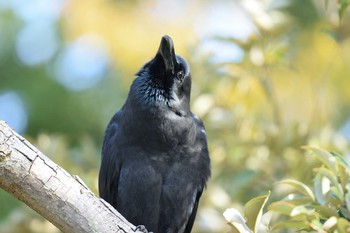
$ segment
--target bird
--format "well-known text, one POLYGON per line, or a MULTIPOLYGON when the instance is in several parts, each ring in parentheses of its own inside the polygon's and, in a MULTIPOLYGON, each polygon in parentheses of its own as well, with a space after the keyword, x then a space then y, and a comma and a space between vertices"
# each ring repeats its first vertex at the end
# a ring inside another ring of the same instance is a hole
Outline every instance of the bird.
POLYGON ((175 53, 173 41, 170 36, 164 35, 161 39, 160 45, 155 57, 146 63, 136 74, 125 102, 121 109, 117 111, 110 121, 106 129, 102 147, 102 156, 98 182, 100 197, 109 203, 130 222, 137 226, 144 226, 149 232, 158 233, 191 233, 201 195, 210 176, 210 160, 206 133, 203 121, 190 110, 191 79, 191 72, 188 62, 181 56, 175 53))

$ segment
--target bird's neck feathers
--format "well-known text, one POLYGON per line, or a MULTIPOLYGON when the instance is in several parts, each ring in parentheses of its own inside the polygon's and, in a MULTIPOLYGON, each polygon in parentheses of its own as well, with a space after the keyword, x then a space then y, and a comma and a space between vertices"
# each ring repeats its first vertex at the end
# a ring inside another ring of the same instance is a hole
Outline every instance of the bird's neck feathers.
POLYGON ((170 87, 161 82, 157 80, 152 79, 152 77, 147 73, 149 72, 142 70, 138 73, 138 77, 134 81, 130 89, 129 98, 131 98, 138 102, 141 105, 146 107, 167 106, 175 104, 178 100, 176 95, 173 92, 170 87))
MULTIPOLYGON (((174 83, 170 83, 165 84, 150 76, 149 72, 147 67, 143 67, 137 74, 138 75, 131 86, 127 102, 130 104, 138 106, 139 109, 152 110, 158 111, 163 110, 169 110, 185 112, 190 113, 190 93, 191 83, 187 83, 188 93, 185 94, 181 93, 179 95, 179 91, 174 83)), ((172 80, 174 82, 177 80, 172 80)))

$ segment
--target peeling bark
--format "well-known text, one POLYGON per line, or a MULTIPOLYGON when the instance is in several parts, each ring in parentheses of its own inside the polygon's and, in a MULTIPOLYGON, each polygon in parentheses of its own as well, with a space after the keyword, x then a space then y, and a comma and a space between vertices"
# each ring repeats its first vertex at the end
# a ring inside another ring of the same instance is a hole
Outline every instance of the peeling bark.
POLYGON ((72 176, 52 161, 22 137, 15 132, 4 122, 0 120, 0 187, 11 194, 37 212, 56 226, 63 232, 85 233, 96 232, 102 233, 119 232, 140 232, 122 216, 109 204, 92 193, 79 177, 72 176))

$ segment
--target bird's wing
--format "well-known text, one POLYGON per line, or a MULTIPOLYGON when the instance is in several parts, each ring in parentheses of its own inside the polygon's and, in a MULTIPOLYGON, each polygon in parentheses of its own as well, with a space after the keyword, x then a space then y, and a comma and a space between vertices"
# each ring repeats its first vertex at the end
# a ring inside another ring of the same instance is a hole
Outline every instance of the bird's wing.
POLYGON ((119 121, 121 113, 119 110, 114 116, 111 120, 106 130, 106 131, 102 148, 102 158, 99 176, 99 193, 101 198, 108 202, 113 206, 116 207, 119 175, 120 169, 120 165, 121 161, 117 154, 118 149, 116 140, 118 135, 119 127, 119 121))
POLYGON ((198 207, 199 200, 201 196, 203 190, 199 190, 201 191, 198 191, 196 196, 195 198, 195 202, 193 206, 193 208, 188 221, 186 225, 186 227, 184 231, 184 233, 190 233, 192 229, 193 225, 196 215, 198 207))
POLYGON ((195 120, 197 127, 197 132, 196 142, 199 146, 200 150, 202 166, 201 167, 201 173, 202 177, 200 181, 201 182, 200 187, 197 192, 195 197, 193 206, 192 211, 189 217, 184 233, 190 233, 195 219, 198 207, 199 200, 201 196, 206 183, 210 175, 210 162, 208 148, 207 144, 205 127, 202 121, 199 117, 192 113, 193 119, 195 120))

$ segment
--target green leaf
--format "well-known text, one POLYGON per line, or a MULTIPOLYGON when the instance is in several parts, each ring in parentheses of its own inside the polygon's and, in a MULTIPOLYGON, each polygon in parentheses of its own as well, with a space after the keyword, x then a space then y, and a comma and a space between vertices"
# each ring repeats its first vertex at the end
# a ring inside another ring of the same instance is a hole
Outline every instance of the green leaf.
POLYGON ((250 233, 252 232, 248 229, 245 229, 244 226, 238 223, 228 223, 231 228, 229 232, 230 233, 250 233))
POLYGON ((335 174, 328 169, 324 168, 325 167, 321 167, 316 169, 319 175, 320 174, 322 176, 327 177, 330 181, 333 186, 339 186, 338 180, 335 174))
POLYGON ((346 168, 342 166, 338 166, 339 173, 338 174, 341 185, 343 190, 345 190, 348 183, 349 178, 348 173, 349 175, 349 170, 346 168))
POLYGON ((246 223, 246 221, 239 211, 233 208, 228 208, 223 214, 223 215, 232 228, 232 232, 246 233, 250 233, 252 232, 249 228, 246 223))
POLYGON ((290 216, 291 213, 295 206, 295 205, 286 201, 276 201, 278 202, 274 202, 269 205, 268 209, 271 211, 279 212, 279 213, 290 216))
POLYGON ((337 224, 338 220, 337 218, 333 216, 333 217, 330 218, 325 221, 323 225, 323 230, 325 230, 327 232, 334 232, 334 230, 337 224))
POLYGON ((337 174, 337 169, 336 158, 329 152, 325 150, 319 148, 308 146, 304 146, 303 148, 308 150, 314 153, 319 160, 335 174, 337 174))
POLYGON ((330 194, 331 199, 331 203, 335 206, 341 205, 342 204, 344 200, 344 196, 343 194, 339 192, 339 189, 335 187, 331 187, 330 190, 329 194, 330 194))
POLYGON ((350 3, 350 1, 348 0, 339 0, 338 3, 338 12, 340 20, 342 18, 344 13, 346 9, 350 3))
POLYGON ((270 192, 266 195, 260 196, 252 199, 247 203, 246 204, 244 208, 244 214, 247 221, 247 224, 250 229, 254 229, 254 232, 257 232, 257 229, 259 224, 261 220, 262 214, 263 209, 269 197, 271 192, 269 191, 270 192))
POLYGON ((310 229, 309 223, 307 221, 295 220, 285 220, 287 221, 282 221, 278 222, 272 227, 272 231, 278 230, 281 229, 286 229, 290 230, 291 228, 294 229, 310 229))
POLYGON ((346 187, 347 192, 345 196, 345 203, 348 211, 350 211, 350 185, 349 183, 346 187))
MULTIPOLYGON (((344 201, 344 192, 340 183, 339 183, 337 178, 335 174, 328 169, 322 167, 317 169, 317 174, 319 174, 321 176, 328 178, 331 184, 330 190, 339 200, 344 201)), ((324 194, 324 189, 323 192, 324 194)))
POLYGON ((321 223, 320 219, 313 219, 310 224, 310 226, 312 229, 317 231, 318 232, 324 232, 322 228, 323 228, 323 224, 321 223))
POLYGON ((231 228, 229 232, 230 233, 243 233, 239 231, 233 224, 229 223, 228 224, 231 228))
POLYGON ((276 184, 285 184, 289 185, 293 187, 300 193, 305 195, 311 199, 313 201, 315 201, 315 197, 311 189, 307 186, 301 182, 296 180, 288 179, 277 182, 276 184))
POLYGON ((338 233, 345 233, 349 232, 350 228, 350 225, 349 221, 344 218, 339 218, 338 220, 337 229, 338 233))
POLYGON ((325 184, 324 183, 323 176, 321 174, 317 173, 314 180, 314 186, 315 194, 317 202, 321 204, 321 205, 325 205, 327 202, 325 195, 325 188, 328 188, 323 186, 327 185, 325 184))
POLYGON ((339 208, 340 215, 341 214, 344 218, 349 219, 350 219, 350 213, 348 209, 342 206, 339 208))
POLYGON ((290 214, 291 217, 294 217, 300 215, 308 215, 310 214, 310 210, 309 210, 304 206, 296 206, 296 208, 295 206, 290 214))
POLYGON ((348 170, 350 170, 350 166, 348 162, 345 160, 343 156, 335 152, 331 152, 331 153, 336 159, 338 164, 343 166, 344 167, 348 170))
POLYGON ((304 205, 308 204, 313 201, 312 199, 303 195, 302 197, 301 194, 290 194, 283 200, 286 201, 296 206, 299 205, 304 205))
POLYGON ((296 206, 292 211, 290 215, 294 220, 300 219, 301 220, 306 219, 307 221, 318 222, 319 222, 320 217, 319 213, 315 212, 313 208, 312 210, 309 205, 308 209, 307 206, 302 205, 300 206, 296 206))
POLYGON ((336 212, 338 211, 330 207, 322 205, 317 205, 315 206, 314 207, 315 211, 320 214, 320 215, 323 219, 327 219, 333 216, 338 217, 339 217, 338 213, 336 212))

